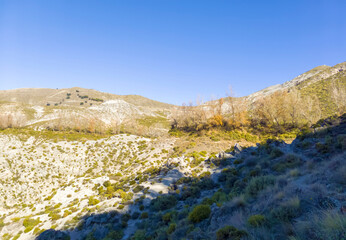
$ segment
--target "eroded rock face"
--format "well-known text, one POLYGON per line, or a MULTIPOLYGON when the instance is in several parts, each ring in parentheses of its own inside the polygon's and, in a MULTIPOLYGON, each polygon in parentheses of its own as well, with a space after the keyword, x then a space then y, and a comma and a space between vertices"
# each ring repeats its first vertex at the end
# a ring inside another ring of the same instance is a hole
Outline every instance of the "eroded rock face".
POLYGON ((235 157, 230 153, 222 152, 221 152, 218 154, 218 158, 223 159, 227 159, 235 157))
POLYGON ((237 142, 234 147, 234 150, 235 154, 240 154, 242 150, 242 148, 237 142))
MULTIPOLYGON (((0 230, 0 240, 2 235, 7 233, 14 236, 20 232, 20 240, 35 239, 34 230, 48 229, 55 225, 54 229, 60 229, 66 224, 70 227, 75 226, 77 222, 73 219, 78 219, 83 215, 82 210, 90 206, 88 197, 99 196, 98 188, 106 182, 115 183, 122 177, 135 177, 137 171, 164 166, 164 162, 161 158, 166 156, 174 141, 170 140, 155 140, 132 135, 120 134, 107 138, 96 140, 70 141, 55 141, 34 136, 22 139, 15 135, 0 134, 0 223, 3 219, 4 225, 0 230), (25 227, 22 221, 26 218, 33 220, 39 219, 40 223, 30 230, 25 227), (162 153, 162 149, 166 149, 167 153, 162 153), (54 208, 57 215, 52 214, 54 208), (117 172, 121 176, 115 176, 117 172), (57 219, 52 221, 52 217, 57 219), (109 176, 113 176, 111 180, 109 176)), ((102 211, 110 214, 93 216, 84 219, 86 224, 95 225, 118 222, 119 220, 112 211, 116 210, 117 204, 121 201, 121 197, 116 194, 111 198, 101 199, 102 211)), ((161 191, 166 193, 170 183, 181 176, 173 172, 166 177, 162 174, 162 183, 148 184, 148 195, 156 196, 161 191), (156 190, 158 184, 162 184, 162 189, 156 190)), ((49 231, 41 235, 39 239, 64 239, 65 233, 49 231)), ((135 193, 134 199, 139 198, 142 193, 135 193)), ((127 192, 132 192, 133 185, 129 185, 127 192)), ((102 230, 97 235, 102 236, 102 230)))

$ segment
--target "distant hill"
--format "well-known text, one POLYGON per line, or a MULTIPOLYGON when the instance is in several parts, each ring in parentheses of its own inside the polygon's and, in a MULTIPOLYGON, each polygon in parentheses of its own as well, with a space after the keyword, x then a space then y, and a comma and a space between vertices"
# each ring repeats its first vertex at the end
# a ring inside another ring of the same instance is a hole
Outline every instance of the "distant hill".
POLYGON ((56 104, 65 106, 72 105, 78 105, 82 102, 88 101, 89 104, 85 105, 96 104, 101 103, 110 100, 123 100, 127 102, 136 106, 143 107, 164 108, 168 108, 172 107, 172 105, 156 101, 137 95, 117 95, 109 93, 106 93, 91 89, 80 88, 78 87, 71 88, 61 89, 37 88, 24 88, 9 90, 0 90, 0 101, 13 102, 20 103, 24 103, 32 105, 41 105, 41 106, 49 104, 52 105, 56 104))
POLYGON ((333 76, 335 78, 345 76, 346 66, 346 62, 343 62, 332 67, 324 65, 316 67, 302 74, 291 80, 281 84, 271 86, 259 91, 249 95, 249 96, 245 97, 248 101, 253 102, 260 98, 270 95, 278 91, 287 90, 296 87, 300 90, 305 88, 312 84, 320 81, 327 80, 333 76))
MULTIPOLYGON (((112 123, 121 124, 138 119, 143 126, 155 126, 155 128, 163 128, 167 130, 171 116, 178 110, 182 110, 182 107, 156 101, 137 95, 119 95, 101 92, 96 90, 77 87, 62 89, 34 88, 26 88, 0 91, 0 108, 1 114, 12 114, 21 115, 21 119, 26 118, 25 125, 37 126, 51 124, 67 116, 78 124, 83 119, 93 119, 104 124, 109 125, 112 123)), ((341 101, 346 101, 345 97, 346 93, 346 61, 331 67, 324 65, 316 67, 306 72, 287 82, 269 87, 245 97, 239 98, 233 98, 233 103, 243 110, 248 109, 258 101, 281 91, 289 93, 296 89, 304 101, 311 101, 311 105, 318 105, 321 110, 320 117, 326 117, 335 113, 337 108, 336 101, 341 101), (335 93, 335 86, 337 86, 339 92, 335 93), (336 100, 335 95, 340 99, 336 100)), ((232 108, 230 104, 230 98, 225 98, 222 104, 221 108, 223 112, 228 112, 232 108)), ((206 103, 202 106, 212 105, 220 101, 206 103)))
POLYGON ((4 90, 0 91, 0 109, 3 114, 20 114, 27 120, 26 125, 44 125, 51 124, 59 119, 68 117, 70 122, 72 118, 79 118, 78 122, 83 121, 79 119, 96 119, 107 125, 115 122, 121 124, 129 120, 158 117, 159 118, 166 117, 170 110, 176 106, 156 101, 137 95, 117 95, 84 88, 74 87, 63 89, 33 88, 28 88, 8 90, 4 90))

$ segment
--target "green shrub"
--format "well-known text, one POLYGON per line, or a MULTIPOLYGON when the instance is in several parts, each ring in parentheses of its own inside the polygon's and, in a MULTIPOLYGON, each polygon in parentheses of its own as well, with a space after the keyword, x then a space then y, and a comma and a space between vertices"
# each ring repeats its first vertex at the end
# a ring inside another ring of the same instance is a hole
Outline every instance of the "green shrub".
POLYGON ((134 193, 137 193, 143 190, 145 188, 143 186, 137 185, 133 190, 134 193))
POLYGON ((298 177, 299 175, 299 170, 297 169, 292 169, 289 173, 291 177, 298 177))
POLYGON ((337 147, 341 148, 342 150, 346 150, 346 134, 340 134, 342 135, 338 135, 337 138, 337 147))
POLYGON ((125 222, 127 222, 131 219, 131 215, 127 213, 125 214, 124 214, 121 216, 121 220, 125 222))
POLYGON ((300 216, 301 212, 300 205, 300 201, 298 197, 295 197, 283 203, 279 206, 271 210, 270 215, 271 219, 277 222, 290 222, 292 219, 297 217, 300 216))
POLYGON ((251 225, 253 227, 257 227, 262 226, 265 222, 265 216, 261 215, 253 215, 249 217, 248 220, 249 225, 251 225))
POLYGON ((120 240, 122 239, 124 234, 123 233, 123 232, 119 230, 117 231, 110 231, 107 235, 103 240, 120 240))
POLYGON ((211 211, 210 206, 208 205, 199 205, 195 207, 189 215, 188 218, 191 222, 196 223, 203 221, 205 219, 209 218, 211 211))
POLYGON ((182 177, 176 181, 176 184, 179 185, 185 183, 189 183, 193 180, 192 179, 191 177, 182 177))
POLYGON ((228 199, 228 198, 227 194, 221 191, 219 191, 215 193, 211 198, 212 202, 218 203, 222 203, 227 201, 228 199))
POLYGON ((266 188, 275 184, 275 177, 271 176, 258 176, 260 177, 255 177, 251 179, 251 180, 245 189, 245 192, 247 196, 253 197, 257 196, 258 193, 266 188))
POLYGON ((198 198, 200 195, 201 189, 199 187, 193 186, 191 187, 190 187, 184 190, 182 194, 181 193, 181 198, 182 200, 186 200, 186 199, 191 197, 192 198, 198 198))
POLYGON ((173 216, 172 212, 169 212, 167 213, 162 216, 162 220, 167 223, 170 222, 173 216))
POLYGON ((168 228, 167 233, 170 234, 174 232, 176 228, 176 224, 175 223, 171 223, 168 228))
POLYGON ((92 196, 89 197, 89 203, 88 201, 89 206, 92 206, 98 204, 100 201, 97 199, 96 199, 92 196))
POLYGON ((21 237, 21 233, 19 233, 13 237, 12 240, 16 240, 19 239, 20 235, 21 237))
POLYGON ((330 240, 334 240, 338 239, 343 240, 345 239, 346 225, 346 217, 342 213, 331 211, 327 211, 325 212, 315 213, 309 216, 309 218, 304 221, 299 221, 295 224, 296 226, 296 230, 295 235, 300 239, 317 239, 330 240))
POLYGON ((132 240, 145 240, 146 238, 146 234, 144 230, 137 230, 131 239, 132 240))
POLYGON ((117 209, 121 209, 120 210, 124 208, 126 206, 119 204, 117 208, 117 209))
POLYGON ((319 142, 315 144, 316 150, 321 153, 324 154, 324 153, 328 153, 330 150, 330 146, 328 144, 324 144, 320 142, 319 142))
POLYGON ((159 196, 155 199, 151 201, 151 208, 155 211, 161 211, 169 209, 175 206, 177 202, 177 199, 172 195, 161 195, 163 196, 159 196))
POLYGON ((60 219, 61 218, 60 211, 54 211, 50 213, 49 212, 49 217, 52 218, 50 219, 54 221, 60 219))
POLYGON ((202 201, 202 204, 205 205, 211 205, 215 202, 211 199, 209 198, 204 198, 202 201))
POLYGON ((140 217, 142 219, 148 218, 149 215, 148 212, 143 212, 140 217))
POLYGON ((287 170, 285 169, 294 168, 300 166, 302 163, 302 161, 300 157, 294 154, 287 154, 282 160, 274 165, 273 166, 273 170, 280 172, 287 170))
POLYGON ((217 240, 227 240, 231 239, 234 240, 238 240, 242 239, 242 238, 247 236, 248 234, 247 232, 242 230, 238 230, 238 229, 232 226, 225 226, 217 231, 216 236, 217 240))
POLYGON ((5 224, 3 220, 1 218, 0 220, 0 231, 1 229, 1 228, 5 226, 5 224))
POLYGON ((236 159, 236 161, 235 159, 233 163, 237 165, 238 164, 244 163, 242 162, 245 160, 241 159, 236 159))
POLYGON ((270 157, 274 159, 275 158, 281 157, 284 153, 279 149, 277 148, 275 148, 271 151, 270 156, 270 157))
POLYGON ((24 218, 23 225, 25 228, 24 232, 26 233, 29 232, 37 225, 41 222, 39 219, 40 218, 34 219, 26 218, 25 220, 24 218))

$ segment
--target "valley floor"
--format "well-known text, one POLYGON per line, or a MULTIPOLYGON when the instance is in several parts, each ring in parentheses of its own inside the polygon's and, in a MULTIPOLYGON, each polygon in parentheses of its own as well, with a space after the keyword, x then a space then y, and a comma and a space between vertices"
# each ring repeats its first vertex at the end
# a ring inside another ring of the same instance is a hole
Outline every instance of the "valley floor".
POLYGON ((228 143, 218 143, 204 151, 202 142, 184 143, 174 138, 147 138, 125 134, 121 134, 101 139, 72 141, 50 140, 41 137, 0 134, 0 235, 4 239, 128 239, 313 239, 346 239, 346 225, 346 151, 346 119, 342 116, 333 124, 320 129, 314 133, 302 134, 290 144, 275 139, 241 149, 240 144, 226 152, 220 152, 228 143))

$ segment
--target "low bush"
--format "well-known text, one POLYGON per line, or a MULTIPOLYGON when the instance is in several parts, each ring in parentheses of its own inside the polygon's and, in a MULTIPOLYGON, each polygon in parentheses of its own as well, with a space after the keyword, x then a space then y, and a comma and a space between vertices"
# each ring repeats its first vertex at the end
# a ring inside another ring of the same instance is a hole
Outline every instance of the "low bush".
POLYGON ((319 142, 315 144, 316 150, 320 153, 324 154, 329 152, 330 150, 330 146, 328 144, 324 144, 324 143, 319 142))
POLYGON ((133 190, 134 193, 137 193, 143 190, 145 188, 143 186, 137 185, 133 190))
POLYGON ((143 212, 140 217, 142 219, 148 218, 149 215, 148 212, 143 212))
POLYGON ((197 187, 198 187, 202 190, 209 190, 214 188, 215 186, 215 184, 213 180, 209 178, 203 178, 202 180, 197 183, 197 187))
POLYGON ((90 207, 91 206, 98 204, 100 201, 99 200, 94 198, 95 197, 90 196, 89 199, 88 203, 90 207))
POLYGON ((250 197, 254 197, 257 196, 258 193, 266 188, 275 184, 275 177, 271 176, 258 176, 260 177, 255 177, 251 179, 245 190, 245 194, 250 197))
POLYGON ((227 201, 228 200, 228 196, 225 192, 219 191, 215 193, 211 198, 212 202, 218 203, 222 203, 227 201))
POLYGON ((346 134, 342 134, 338 136, 337 137, 337 147, 342 149, 343 151, 346 150, 346 134))
POLYGON ((286 170, 287 169, 291 168, 295 168, 301 165, 302 163, 302 159, 298 156, 294 154, 287 154, 284 158, 277 163, 272 166, 273 170, 280 172, 282 172, 286 170))
POLYGON ((118 205, 117 209, 121 210, 124 209, 125 206, 123 205, 118 205))
POLYGON ((170 234, 174 232, 176 228, 176 224, 175 223, 171 223, 168 228, 167 233, 170 234))
POLYGON ((24 218, 23 225, 25 228, 24 232, 26 233, 29 232, 37 225, 41 222, 39 218, 35 219, 26 218, 25 220, 24 218))
POLYGON ((200 194, 201 189, 198 187, 192 186, 194 187, 190 187, 186 189, 182 192, 181 197, 182 200, 186 200, 186 199, 191 197, 192 198, 197 198, 201 195, 200 194))
POLYGON ((342 240, 345 239, 346 227, 346 220, 345 216, 341 213, 336 212, 332 211, 327 211, 325 212, 315 213, 308 218, 307 220, 303 221, 298 221, 295 225, 295 236, 299 239, 313 239, 334 240, 338 239, 342 240))
POLYGON ((189 215, 188 218, 191 222, 196 223, 200 222, 210 217, 211 210, 209 205, 199 205, 195 207, 189 215))
POLYGON ((190 177, 182 177, 176 181, 176 184, 179 185, 184 183, 187 184, 185 183, 190 183, 192 180, 192 178, 190 177))
POLYGON ((216 232, 216 239, 219 240, 227 240, 231 239, 234 240, 238 240, 242 239, 242 238, 247 236, 248 234, 247 232, 243 230, 239 230, 233 226, 226 226, 220 229, 216 232))
POLYGON ((274 148, 270 153, 270 157, 274 159, 275 158, 281 157, 284 153, 278 148, 274 148))
POLYGON ((110 231, 107 235, 103 240, 120 240, 122 239, 124 234, 123 233, 123 232, 119 230, 117 231, 110 231))
POLYGON ((253 215, 248 218, 248 224, 253 227, 258 227, 264 225, 265 221, 265 216, 261 215, 253 215))
POLYGON ((300 201, 298 197, 295 197, 283 203, 279 206, 272 209, 270 213, 270 217, 272 221, 277 222, 289 222, 294 218, 295 218, 301 215, 300 201))
POLYGON ((170 223, 168 222, 172 221, 173 217, 176 216, 177 212, 173 211, 172 212, 168 212, 162 216, 162 220, 166 223, 170 223))
POLYGON ((146 239, 146 234, 144 230, 137 230, 131 239, 132 240, 142 240, 146 239))
POLYGON ((161 195, 163 196, 159 196, 155 199, 151 201, 151 208, 155 211, 163 211, 171 208, 175 206, 177 202, 177 200, 175 196, 171 195, 161 195))

